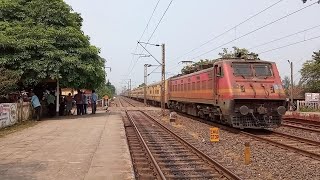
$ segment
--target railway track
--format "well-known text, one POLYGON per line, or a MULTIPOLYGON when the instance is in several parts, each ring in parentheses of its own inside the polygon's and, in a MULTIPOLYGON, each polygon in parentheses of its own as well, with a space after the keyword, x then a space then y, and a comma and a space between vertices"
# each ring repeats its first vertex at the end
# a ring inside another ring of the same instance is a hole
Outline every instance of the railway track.
POLYGON ((120 107, 135 107, 135 105, 131 102, 130 102, 124 98, 122 97, 119 98, 120 107))
MULTIPOLYGON (((159 123, 153 118, 141 111, 125 111, 130 122, 131 130, 127 132, 129 144, 133 143, 135 147, 134 149, 140 149, 138 153, 132 152, 133 156, 142 157, 147 157, 148 162, 152 162, 152 166, 150 163, 144 163, 144 165, 140 165, 139 163, 135 163, 134 166, 152 169, 152 173, 155 179, 240 179, 239 177, 224 167, 218 162, 209 157, 180 137, 159 123), (137 138, 133 138, 133 129, 137 138), (141 150, 143 148, 138 148, 139 146, 143 146, 144 151, 141 150)), ((145 179, 143 172, 141 169, 137 168, 138 179, 145 179)))
MULTIPOLYGON (((238 130, 221 124, 213 123, 215 122, 206 121, 197 117, 179 113, 180 115, 191 118, 204 123, 215 126, 228 131, 242 134, 256 139, 276 146, 285 149, 296 152, 300 154, 304 155, 317 160, 320 160, 320 142, 294 136, 269 130, 261 131, 258 134, 257 131, 249 132, 251 131, 246 131, 238 130)), ((310 126, 308 127, 302 127, 303 129, 307 129, 311 131, 317 131, 317 125, 313 124, 309 124, 298 121, 295 123, 300 123, 300 125, 310 126), (313 129, 309 127, 311 127, 312 125, 313 129)), ((290 121, 286 120, 285 123, 291 122, 292 124, 292 121, 290 121)))
POLYGON ((258 140, 263 141, 267 143, 272 144, 278 147, 296 152, 301 154, 312 158, 318 160, 320 160, 320 142, 307 139, 294 136, 269 130, 259 130, 247 131, 235 129, 231 127, 213 122, 207 121, 200 118, 189 115, 178 113, 179 115, 184 116, 209 125, 221 128, 222 129, 230 132, 239 133, 258 140))
POLYGON ((273 131, 266 130, 261 133, 262 132, 258 133, 255 132, 253 133, 249 131, 241 131, 241 134, 243 134, 254 138, 259 140, 266 141, 266 142, 277 146, 283 148, 288 149, 315 159, 320 160, 320 142, 315 141, 290 135, 273 131))
POLYGON ((312 124, 299 121, 291 120, 292 121, 288 120, 284 120, 282 124, 282 126, 292 128, 300 129, 309 131, 314 132, 320 133, 320 125, 312 124))

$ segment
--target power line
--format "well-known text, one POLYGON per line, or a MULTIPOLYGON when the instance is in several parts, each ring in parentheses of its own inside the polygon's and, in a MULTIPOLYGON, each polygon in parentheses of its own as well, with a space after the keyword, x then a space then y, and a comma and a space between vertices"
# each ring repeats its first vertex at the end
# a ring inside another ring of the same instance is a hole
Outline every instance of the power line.
POLYGON ((200 54, 200 55, 193 58, 191 59, 195 59, 200 57, 211 52, 220 48, 237 40, 247 36, 257 31, 262 29, 275 23, 290 16, 299 12, 314 5, 318 3, 319 2, 314 2, 316 3, 313 3, 309 5, 299 9, 282 17, 275 20, 260 27, 241 36, 232 40, 217 47, 204 53, 200 54))
POLYGON ((255 48, 263 46, 277 41, 293 36, 307 31, 320 27, 320 25, 319 25, 312 27, 298 32, 288 35, 287 35, 283 37, 278 38, 271 41, 266 42, 259 45, 257 45, 253 47, 249 48, 249 50, 255 49, 255 48))
POLYGON ((264 12, 276 5, 283 1, 284 0, 281 0, 277 1, 277 2, 273 4, 253 15, 236 25, 222 33, 216 36, 209 40, 197 47, 191 50, 175 59, 174 60, 174 61, 181 58, 182 57, 193 52, 198 49, 208 44, 218 38, 233 30, 234 29, 250 20, 264 12))
POLYGON ((154 14, 159 4, 159 2, 162 0, 158 0, 158 1, 155 7, 154 8, 154 9, 151 15, 145 28, 140 38, 139 39, 140 42, 143 37, 147 29, 154 14))
MULTIPOLYGON (((163 14, 155 28, 148 40, 144 47, 145 48, 146 48, 148 44, 152 38, 154 34, 158 28, 163 19, 170 7, 173 1, 174 0, 171 0, 169 4, 163 14)), ((132 72, 137 63, 138 58, 135 62, 135 63, 132 68, 129 74, 129 76, 132 72)), ((139 54, 142 54, 143 53, 145 49, 143 49, 142 49, 141 53, 139 54)))
MULTIPOLYGON (((151 35, 147 42, 148 44, 149 42, 158 28, 165 15, 170 7, 173 1, 174 0, 171 0, 165 11, 162 16, 154 30, 151 35)), ((147 44, 146 45, 147 47, 147 44)))
MULTIPOLYGON (((149 19, 147 23, 146 27, 145 27, 143 32, 139 39, 140 42, 143 37, 145 33, 148 28, 152 18, 153 18, 155 12, 159 4, 159 2, 162 0, 158 0, 149 19)), ((137 42, 134 53, 133 52, 132 58, 129 68, 130 68, 134 60, 134 56, 135 56, 134 54, 135 54, 138 48, 138 44, 137 42)))
POLYGON ((320 35, 318 36, 307 39, 303 39, 305 40, 295 42, 284 46, 282 46, 272 49, 258 53, 258 54, 262 54, 276 50, 280 49, 294 45, 302 43, 308 41, 320 38, 320 35))

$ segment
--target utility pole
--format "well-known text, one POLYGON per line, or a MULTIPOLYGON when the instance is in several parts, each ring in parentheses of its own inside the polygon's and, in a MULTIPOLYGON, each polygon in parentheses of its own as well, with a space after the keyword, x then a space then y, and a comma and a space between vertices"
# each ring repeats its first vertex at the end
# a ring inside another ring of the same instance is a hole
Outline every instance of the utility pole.
POLYGON ((291 73, 291 83, 290 96, 290 100, 291 104, 290 107, 292 107, 293 103, 293 85, 294 87, 293 82, 293 61, 292 63, 289 59, 288 61, 290 65, 291 73))
POLYGON ((161 93, 161 102, 162 116, 165 116, 165 44, 163 44, 161 45, 162 49, 162 78, 161 93))
POLYGON ((144 64, 144 103, 146 107, 147 105, 147 100, 146 98, 147 94, 146 96, 147 92, 146 88, 147 84, 147 70, 148 64, 144 64))

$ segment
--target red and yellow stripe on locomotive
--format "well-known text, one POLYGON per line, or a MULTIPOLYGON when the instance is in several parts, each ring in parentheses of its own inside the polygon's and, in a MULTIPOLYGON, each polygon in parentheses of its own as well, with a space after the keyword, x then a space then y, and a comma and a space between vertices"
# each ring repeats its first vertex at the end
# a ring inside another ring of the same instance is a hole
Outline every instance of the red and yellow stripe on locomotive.
MULTIPOLYGON (((212 68, 207 69, 193 73, 177 77, 171 78, 166 82, 166 103, 169 108, 196 116, 223 123, 239 128, 270 128, 280 126, 282 117, 286 113, 285 102, 286 96, 282 87, 280 76, 275 63, 267 61, 236 59, 222 59, 215 62, 212 68)), ((159 91, 148 91, 147 98, 149 102, 160 102, 160 83, 156 87, 159 91), (158 92, 159 99, 155 100, 151 98, 155 92, 158 92)), ((155 84, 151 85, 154 89, 155 84)), ((151 86, 147 86, 149 90, 151 86)))

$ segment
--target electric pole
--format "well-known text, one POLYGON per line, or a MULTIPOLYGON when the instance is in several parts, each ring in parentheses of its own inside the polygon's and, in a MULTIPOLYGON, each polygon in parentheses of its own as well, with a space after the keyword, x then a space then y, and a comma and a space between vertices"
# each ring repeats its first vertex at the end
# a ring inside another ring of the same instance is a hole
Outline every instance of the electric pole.
POLYGON ((165 44, 163 44, 161 45, 162 49, 162 78, 161 93, 161 102, 162 116, 165 116, 165 44))
POLYGON ((146 100, 147 92, 146 88, 147 86, 147 70, 148 64, 144 64, 144 103, 146 107, 147 105, 147 98, 146 100))
POLYGON ((293 85, 294 87, 293 82, 293 61, 292 63, 289 59, 288 61, 290 65, 291 73, 291 83, 290 96, 290 100, 291 104, 290 107, 292 107, 293 103, 293 85))

